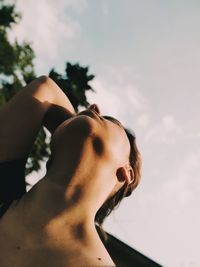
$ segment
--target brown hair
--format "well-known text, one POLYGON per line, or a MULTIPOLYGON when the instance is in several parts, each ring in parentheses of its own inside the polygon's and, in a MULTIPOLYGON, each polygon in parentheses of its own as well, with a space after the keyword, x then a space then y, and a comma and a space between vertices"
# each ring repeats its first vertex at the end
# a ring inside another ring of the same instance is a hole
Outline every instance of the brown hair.
POLYGON ((106 200, 105 202, 97 212, 95 218, 95 223, 99 226, 101 227, 105 219, 119 204, 124 197, 130 196, 133 191, 137 186, 140 180, 141 176, 141 160, 140 153, 136 145, 136 139, 134 134, 129 130, 125 128, 124 128, 126 133, 129 140, 131 149, 129 159, 131 167, 132 166, 134 174, 134 179, 132 183, 130 184, 125 183, 121 189, 113 196, 106 200))

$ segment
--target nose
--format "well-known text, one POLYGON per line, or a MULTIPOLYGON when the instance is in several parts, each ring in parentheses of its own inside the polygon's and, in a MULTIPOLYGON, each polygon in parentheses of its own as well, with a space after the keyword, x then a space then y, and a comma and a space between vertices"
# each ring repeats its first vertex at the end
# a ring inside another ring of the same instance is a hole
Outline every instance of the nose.
POLYGON ((88 108, 94 111, 99 115, 100 115, 100 111, 99 107, 95 104, 93 104, 88 108))

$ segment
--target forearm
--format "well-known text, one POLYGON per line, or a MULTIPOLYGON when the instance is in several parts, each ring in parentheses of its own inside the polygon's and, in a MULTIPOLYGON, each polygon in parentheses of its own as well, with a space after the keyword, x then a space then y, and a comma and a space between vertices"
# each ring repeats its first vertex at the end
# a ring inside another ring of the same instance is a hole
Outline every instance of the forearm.
MULTIPOLYGON (((44 84, 42 86, 44 91, 47 90, 48 100, 46 98, 45 102, 48 102, 48 109, 45 115, 43 120, 43 124, 52 134, 56 128, 64 121, 70 118, 75 115, 75 111, 71 103, 68 98, 52 79, 48 77, 40 77, 45 81, 41 82, 44 84)), ((40 102, 41 100, 41 95, 39 94, 40 102)))
POLYGON ((19 91, 6 105, 1 108, 0 113, 0 148, 1 146, 0 155, 0 161, 6 161, 26 157, 29 153, 37 135, 42 125, 45 125, 52 133, 60 123, 74 115, 74 110, 69 100, 62 91, 49 77, 41 76, 33 81, 24 88, 19 91))
POLYGON ((52 134, 56 128, 65 120, 75 115, 75 111, 72 105, 67 97, 63 92, 51 78, 45 76, 41 76, 36 80, 36 84, 38 81, 38 87, 36 88, 32 94, 34 98, 43 103, 47 107, 43 120, 43 124, 52 134))

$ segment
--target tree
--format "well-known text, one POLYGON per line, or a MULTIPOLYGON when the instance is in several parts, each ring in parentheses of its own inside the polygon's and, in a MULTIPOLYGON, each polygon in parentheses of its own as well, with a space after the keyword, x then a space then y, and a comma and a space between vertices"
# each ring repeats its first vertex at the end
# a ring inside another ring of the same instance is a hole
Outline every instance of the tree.
POLYGON ((92 75, 88 75, 88 72, 89 68, 87 67, 82 67, 77 63, 73 65, 71 63, 67 62, 65 72, 67 72, 63 76, 59 74, 53 69, 50 71, 49 75, 58 85, 68 97, 74 108, 76 112, 77 111, 79 106, 86 107, 86 109, 89 105, 86 95, 86 91, 90 90, 94 92, 94 89, 89 85, 89 81, 90 81, 96 76, 92 75))
MULTIPOLYGON (((15 5, 5 5, 4 0, 0 0, 0 105, 5 103, 16 94, 17 91, 36 77, 33 62, 35 56, 34 52, 29 43, 25 42, 20 44, 16 39, 12 44, 8 37, 8 32, 11 31, 14 24, 19 23, 21 17, 20 14, 15 11, 15 5)), ((94 91, 89 83, 94 77, 94 75, 89 75, 88 72, 89 71, 88 67, 81 67, 78 63, 72 64, 68 62, 66 65, 65 73, 64 75, 57 73, 53 68, 48 75, 53 79, 69 98, 76 111, 78 111, 79 106, 88 107, 89 104, 86 97, 86 91, 90 90, 94 91)), ((27 161, 26 170, 26 174, 39 170, 41 166, 41 162, 50 155, 47 133, 43 127, 39 133, 29 157, 27 161)))
POLYGON ((0 94, 1 104, 7 102, 21 87, 35 78, 34 66, 33 65, 33 60, 35 56, 33 51, 30 45, 26 42, 19 44, 15 39, 15 43, 11 43, 8 38, 8 33, 12 28, 13 25, 19 22, 20 18, 20 14, 15 12, 15 5, 4 5, 2 0, 0 2, 0 78, 1 76, 0 83, 1 89, 0 94))

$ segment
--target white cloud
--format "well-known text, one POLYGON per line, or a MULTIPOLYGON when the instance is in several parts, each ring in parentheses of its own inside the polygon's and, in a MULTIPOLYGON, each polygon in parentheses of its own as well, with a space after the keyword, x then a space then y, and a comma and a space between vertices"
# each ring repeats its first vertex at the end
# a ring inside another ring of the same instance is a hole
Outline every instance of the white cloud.
POLYGON ((91 83, 92 87, 96 90, 96 93, 88 93, 88 98, 91 103, 93 102, 99 104, 101 110, 103 114, 108 114, 116 117, 120 119, 127 124, 129 124, 135 119, 138 114, 142 114, 148 107, 148 102, 140 90, 136 87, 135 87, 133 83, 121 74, 121 69, 119 72, 111 70, 109 74, 107 72, 109 78, 104 78, 98 77, 91 83), (112 78, 115 77, 115 79, 112 78))
POLYGON ((57 61, 65 55, 67 50, 73 47, 80 36, 81 28, 79 22, 73 19, 67 13, 67 11, 70 7, 78 12, 82 12, 86 6, 87 2, 83 0, 69 1, 59 1, 57 2, 53 1, 41 0, 38 5, 34 0, 30 0, 26 1, 17 1, 17 8, 22 15, 22 19, 20 23, 14 27, 10 34, 10 39, 14 39, 16 38, 20 41, 25 40, 32 43, 32 46, 36 54, 37 59, 35 60, 36 68, 38 72, 42 72, 47 68, 55 66, 57 61))
POLYGON ((145 139, 145 140, 149 142, 150 141, 159 143, 163 143, 167 144, 174 143, 177 139, 177 137, 181 135, 183 132, 182 128, 178 125, 178 123, 175 119, 173 115, 169 114, 168 115, 164 115, 161 119, 161 121, 150 128, 149 129, 146 134, 145 139))
POLYGON ((177 167, 176 174, 175 172, 174 178, 167 181, 165 185, 165 189, 173 198, 178 203, 183 207, 187 204, 197 203, 197 197, 199 200, 200 188, 200 164, 199 166, 200 158, 200 151, 196 151, 196 152, 193 151, 187 154, 182 160, 177 167))
POLYGON ((142 128, 147 128, 148 127, 150 122, 150 118, 149 114, 145 113, 143 113, 138 117, 137 122, 137 124, 142 128))
POLYGON ((52 0, 50 0, 51 4, 54 5, 55 9, 58 5, 58 4, 63 7, 63 10, 65 10, 69 8, 71 8, 71 9, 79 14, 83 12, 88 6, 88 4, 87 0, 59 0, 59 2, 52 0))

